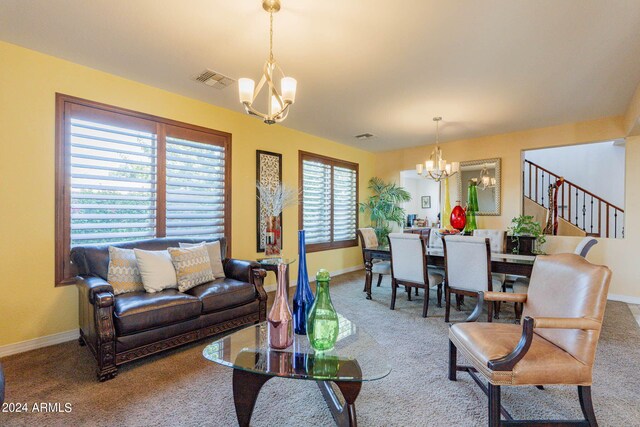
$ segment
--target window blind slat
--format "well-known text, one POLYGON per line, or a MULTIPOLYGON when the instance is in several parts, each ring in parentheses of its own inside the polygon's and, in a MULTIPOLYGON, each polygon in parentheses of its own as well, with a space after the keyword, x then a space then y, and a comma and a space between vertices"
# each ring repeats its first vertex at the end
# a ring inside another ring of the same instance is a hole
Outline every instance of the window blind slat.
POLYGON ((167 236, 178 237, 215 237, 224 232, 224 196, 225 188, 224 147, 171 137, 167 137, 167 164, 166 168, 167 184, 167 204, 166 208, 167 222, 167 236))
POLYGON ((155 236, 155 206, 156 172, 155 164, 156 152, 155 135, 133 129, 120 128, 71 118, 70 125, 70 146, 71 246, 87 243, 122 241, 155 236))

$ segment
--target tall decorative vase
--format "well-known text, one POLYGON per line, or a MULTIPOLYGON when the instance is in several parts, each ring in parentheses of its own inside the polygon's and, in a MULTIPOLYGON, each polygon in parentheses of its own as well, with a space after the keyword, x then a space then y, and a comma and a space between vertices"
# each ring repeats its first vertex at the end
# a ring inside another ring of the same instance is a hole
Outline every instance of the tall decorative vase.
POLYGON ((280 216, 268 216, 266 219, 265 251, 266 256, 276 257, 280 256, 281 252, 281 229, 280 216))
POLYGON ((464 229, 464 234, 473 234, 473 231, 477 229, 476 215, 479 209, 478 203, 477 188, 477 182, 474 180, 470 180, 468 187, 468 194, 466 214, 466 225, 464 229))
POLYGON ((449 188, 449 178, 445 178, 444 183, 444 198, 441 218, 442 218, 441 228, 447 229, 453 226, 450 221, 452 211, 451 206, 449 188))
POLYGON ((269 336, 269 344, 271 348, 278 349, 284 349, 289 347, 293 342, 293 318, 288 304, 286 292, 286 264, 280 263, 278 266, 278 279, 276 295, 273 305, 267 317, 269 336))
POLYGON ((306 335, 307 331, 306 324, 309 311, 314 301, 314 297, 310 287, 308 276, 306 260, 305 230, 299 230, 298 235, 298 274, 296 292, 293 299, 293 310, 294 332, 300 335, 306 335))
POLYGON ((460 231, 464 230, 466 223, 466 214, 464 209, 460 205, 460 201, 457 201, 455 206, 452 211, 450 217, 450 223, 452 227, 460 231))
POLYGON ((325 351, 333 349, 338 336, 339 328, 338 316, 334 308, 330 297, 329 288, 330 276, 328 270, 320 269, 316 276, 316 297, 307 320, 307 331, 309 340, 312 347, 317 351, 325 351))

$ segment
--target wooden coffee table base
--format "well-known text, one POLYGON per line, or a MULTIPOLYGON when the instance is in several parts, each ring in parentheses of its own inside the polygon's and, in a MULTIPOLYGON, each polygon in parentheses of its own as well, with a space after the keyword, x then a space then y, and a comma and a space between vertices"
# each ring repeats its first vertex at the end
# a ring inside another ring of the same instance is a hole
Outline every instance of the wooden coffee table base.
MULTIPOLYGON (((266 374, 259 374, 238 369, 233 369, 233 382, 232 382, 234 401, 238 422, 241 427, 249 426, 254 407, 259 393, 263 385, 274 376, 266 374)), ((344 426, 357 426, 355 406, 355 401, 361 389, 361 382, 347 381, 335 381, 345 400, 345 405, 341 404, 340 400, 331 386, 330 382, 322 381, 317 381, 317 384, 320 389, 337 425, 341 427, 344 426)))

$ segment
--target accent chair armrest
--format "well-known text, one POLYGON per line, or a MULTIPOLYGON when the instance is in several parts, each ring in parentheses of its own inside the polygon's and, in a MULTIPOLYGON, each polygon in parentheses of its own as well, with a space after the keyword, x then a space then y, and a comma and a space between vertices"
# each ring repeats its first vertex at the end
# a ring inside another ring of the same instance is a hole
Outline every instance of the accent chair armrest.
POLYGON ((108 282, 101 278, 96 276, 77 276, 75 283, 78 288, 80 292, 83 292, 87 294, 90 303, 94 304, 95 300, 95 296, 99 293, 109 293, 113 295, 114 290, 112 286, 108 282))
POLYGON ((566 329, 599 330, 601 326, 600 322, 589 318, 565 318, 545 317, 533 318, 528 316, 523 319, 523 332, 520 341, 514 350, 509 354, 501 358, 488 361, 488 368, 497 371, 508 371, 512 370, 516 363, 522 359, 529 349, 533 340, 533 328, 566 329))
POLYGON ((488 291, 484 293, 484 300, 487 301, 513 302, 514 303, 522 303, 526 302, 528 295, 523 293, 518 293, 498 292, 488 291))
POLYGON ((529 349, 533 340, 534 319, 528 316, 522 320, 523 331, 521 337, 515 349, 510 353, 498 359, 489 360, 487 364, 488 368, 495 371, 511 371, 516 364, 523 358, 529 349))
POLYGON ((522 303, 526 302, 527 294, 502 292, 484 291, 478 292, 478 294, 476 305, 473 311, 465 321, 466 322, 475 322, 482 313, 484 305, 484 301, 496 301, 507 302, 522 303))
POLYGON ((601 323, 593 319, 583 317, 581 318, 568 318, 546 317, 537 317, 533 318, 534 328, 563 329, 597 330, 601 328, 601 323))

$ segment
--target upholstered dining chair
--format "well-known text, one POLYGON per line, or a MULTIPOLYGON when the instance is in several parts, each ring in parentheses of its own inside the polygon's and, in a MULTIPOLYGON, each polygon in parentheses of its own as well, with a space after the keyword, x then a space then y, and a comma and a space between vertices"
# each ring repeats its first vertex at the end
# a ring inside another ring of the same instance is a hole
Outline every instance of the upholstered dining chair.
MULTIPOLYGON (((476 297, 480 291, 492 291, 495 286, 500 290, 501 285, 499 281, 493 278, 491 272, 491 254, 489 238, 466 236, 444 236, 443 243, 445 262, 445 322, 449 322, 451 299, 452 293, 458 296, 466 296, 476 297)), ((494 303, 489 303, 488 308, 488 322, 492 320, 494 303)))
MULTIPOLYGON (((374 228, 358 228, 358 234, 362 250, 363 258, 363 262, 365 261, 364 256, 364 249, 368 248, 377 247, 379 244, 374 228)), ((391 275, 390 261, 375 259, 374 258, 372 266, 372 274, 378 274, 377 286, 380 286, 384 275, 391 275)))
POLYGON ((592 371, 604 314, 611 273, 607 267, 594 265, 575 253, 536 257, 528 294, 497 292, 480 293, 477 306, 467 322, 452 325, 449 331, 449 379, 455 382, 457 371, 468 372, 488 396, 489 427, 512 425, 575 425, 598 426, 591 399, 592 371), (545 385, 577 385, 579 400, 584 419, 575 421, 514 420, 501 404, 501 386, 536 386, 540 388, 545 385), (474 322, 480 316, 484 300, 520 302, 524 305, 524 318, 522 325, 474 322), (472 364, 466 367, 457 365, 458 351, 472 364), (486 387, 479 376, 484 376, 488 383, 486 387), (507 419, 503 422, 501 414, 507 419))
MULTIPOLYGON (((473 236, 478 237, 489 238, 490 242, 490 249, 492 253, 504 253, 506 248, 505 244, 506 240, 506 230, 488 229, 477 229, 473 231, 473 236)), ((506 275, 502 273, 492 273, 492 277, 500 281, 503 291, 505 291, 504 285, 506 279, 506 275)))
POLYGON ((398 286, 404 286, 409 288, 408 299, 411 300, 411 288, 420 288, 424 289, 424 299, 422 317, 427 317, 429 298, 429 289, 437 287, 438 305, 441 306, 443 276, 439 274, 430 272, 427 266, 426 245, 426 236, 408 233, 391 233, 389 236, 389 243, 391 255, 391 266, 392 296, 390 309, 395 310, 396 295, 398 286))

